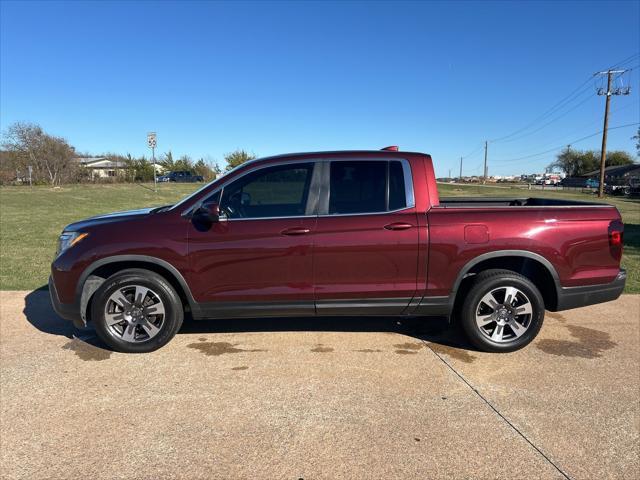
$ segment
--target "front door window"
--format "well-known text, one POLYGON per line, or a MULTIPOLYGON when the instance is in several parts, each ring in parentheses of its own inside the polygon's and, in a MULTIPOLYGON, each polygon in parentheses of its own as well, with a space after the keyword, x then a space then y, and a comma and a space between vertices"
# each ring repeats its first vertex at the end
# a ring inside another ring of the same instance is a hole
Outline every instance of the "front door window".
POLYGON ((277 166, 261 169, 243 176, 224 188, 221 201, 221 209, 228 219, 253 219, 304 216, 306 212, 306 208, 313 167, 313 163, 304 163, 300 164, 277 166))

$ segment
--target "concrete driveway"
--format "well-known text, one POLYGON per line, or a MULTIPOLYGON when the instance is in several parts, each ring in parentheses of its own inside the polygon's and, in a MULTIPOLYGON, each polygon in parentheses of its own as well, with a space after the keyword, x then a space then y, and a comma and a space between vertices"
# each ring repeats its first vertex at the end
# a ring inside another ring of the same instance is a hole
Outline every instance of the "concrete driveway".
POLYGON ((547 316, 541 335, 532 346, 512 354, 484 354, 468 349, 459 335, 444 330, 442 320, 431 320, 431 334, 416 335, 414 323, 398 325, 397 319, 317 319, 190 322, 168 346, 150 355, 125 355, 104 350, 91 331, 79 332, 53 314, 46 291, 1 293, 0 471, 2 478, 268 478, 301 479, 336 478, 573 478, 577 479, 638 478, 640 414, 640 296, 624 296, 616 302, 547 316))

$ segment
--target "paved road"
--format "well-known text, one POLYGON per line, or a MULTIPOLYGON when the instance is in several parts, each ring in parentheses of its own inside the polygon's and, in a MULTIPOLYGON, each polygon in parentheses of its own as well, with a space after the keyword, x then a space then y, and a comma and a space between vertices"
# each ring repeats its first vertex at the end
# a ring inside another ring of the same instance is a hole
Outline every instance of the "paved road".
POLYGON ((615 303, 549 315, 539 339, 523 351, 505 355, 485 354, 463 348, 459 335, 443 332, 441 321, 432 320, 432 332, 418 337, 413 324, 398 325, 394 319, 257 320, 190 323, 167 347, 148 355, 124 355, 104 350, 90 331, 78 332, 52 314, 46 291, 29 292, 1 292, 0 348, 2 372, 0 384, 0 470, 2 478, 278 478, 291 479, 346 478, 577 478, 638 478, 640 414, 640 296, 624 296, 615 303))

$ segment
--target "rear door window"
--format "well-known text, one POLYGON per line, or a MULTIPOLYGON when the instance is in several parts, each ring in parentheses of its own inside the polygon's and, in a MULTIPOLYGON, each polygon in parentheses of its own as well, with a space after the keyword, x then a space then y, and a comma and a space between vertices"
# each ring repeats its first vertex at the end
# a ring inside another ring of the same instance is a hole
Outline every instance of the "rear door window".
POLYGON ((329 214, 342 214, 373 213, 386 211, 386 190, 387 162, 379 161, 337 161, 330 164, 330 183, 329 214))
POLYGON ((389 161, 389 203, 388 208, 390 211, 397 210, 407 207, 407 201, 406 194, 404 173, 402 163, 399 161, 389 161))
POLYGON ((330 164, 329 214, 347 214, 378 213, 397 210, 407 207, 407 202, 403 164, 399 161, 335 161, 330 164))

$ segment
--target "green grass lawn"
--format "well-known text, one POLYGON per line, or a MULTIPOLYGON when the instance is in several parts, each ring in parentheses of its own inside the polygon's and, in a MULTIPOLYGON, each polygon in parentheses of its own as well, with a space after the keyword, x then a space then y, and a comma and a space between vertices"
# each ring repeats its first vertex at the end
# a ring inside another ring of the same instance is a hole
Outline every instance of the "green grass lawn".
MULTIPOLYGON (((201 186, 201 184, 159 184, 157 194, 147 185, 114 184, 110 185, 76 185, 55 189, 44 187, 0 187, 0 290, 31 290, 46 284, 58 237, 64 226, 72 222, 94 215, 115 211, 174 203, 201 186)), ((640 201, 614 197, 604 200, 618 207, 625 223, 625 247, 622 265, 628 270, 627 293, 640 293, 640 201)), ((575 192, 558 192, 473 186, 438 185, 442 196, 519 196, 558 197, 575 199, 598 200, 592 196, 575 192)))
POLYGON ((116 184, 100 185, 73 185, 55 189, 44 187, 0 187, 0 290, 32 290, 47 283, 51 262, 55 253, 58 237, 66 224, 94 215, 121 210, 165 205, 174 203, 203 184, 158 184, 158 193, 153 192, 153 185, 116 184))

